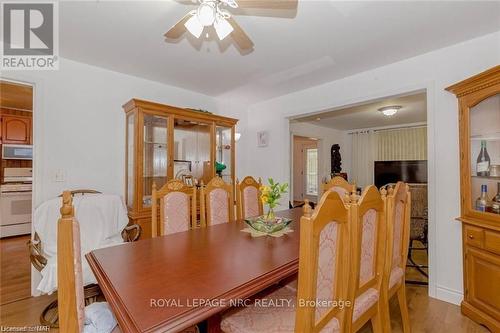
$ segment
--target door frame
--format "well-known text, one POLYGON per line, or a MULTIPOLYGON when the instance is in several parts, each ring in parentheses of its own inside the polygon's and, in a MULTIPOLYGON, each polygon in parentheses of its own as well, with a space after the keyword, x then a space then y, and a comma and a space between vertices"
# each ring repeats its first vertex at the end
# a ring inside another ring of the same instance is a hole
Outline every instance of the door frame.
MULTIPOLYGON (((32 184, 32 221, 31 238, 34 234, 34 217, 35 207, 42 203, 42 197, 39 189, 43 188, 43 162, 41 159, 43 155, 43 143, 44 139, 43 130, 43 87, 45 87, 45 80, 34 73, 21 73, 16 71, 15 73, 2 74, 1 79, 9 82, 33 86, 32 134, 33 157, 32 162, 33 177, 32 184)), ((30 262, 31 270, 31 296, 39 296, 41 293, 36 289, 42 277, 40 272, 33 267, 30 262)))
MULTIPOLYGON (((298 110, 290 109, 283 114, 283 124, 286 136, 282 138, 290 144, 289 135, 293 136, 295 134, 290 131, 290 120, 301 117, 317 115, 327 109, 333 111, 388 98, 422 92, 426 92, 427 122, 428 174, 428 236, 429 240, 428 259, 429 273, 428 296, 446 301, 453 304, 460 304, 464 294, 457 290, 451 290, 437 284, 437 276, 439 272, 437 260, 437 224, 436 220, 437 210, 437 185, 436 180, 437 176, 436 163, 437 158, 436 153, 436 144, 435 140, 436 134, 436 112, 437 108, 435 98, 435 81, 425 81, 414 84, 396 87, 378 91, 369 95, 360 94, 354 98, 338 101, 333 105, 325 105, 321 108, 298 110)), ((293 155, 290 155, 288 161, 293 161, 293 155)), ((288 177, 290 180, 293 175, 290 171, 288 177)), ((289 155, 292 149, 288 149, 289 155)))
MULTIPOLYGON (((310 196, 308 198, 305 192, 305 187, 306 183, 305 181, 306 173, 303 174, 304 198, 310 199, 309 200, 318 203, 321 193, 320 187, 321 185, 321 181, 320 176, 322 171, 321 167, 322 163, 322 153, 321 155, 322 147, 322 139, 318 138, 309 137, 302 134, 290 132, 289 142, 290 144, 290 157, 289 192, 289 199, 292 204, 296 196, 294 195, 295 189, 295 177, 294 172, 295 156, 294 152, 295 146, 295 139, 296 137, 305 139, 309 139, 311 141, 315 141, 316 147, 318 150, 318 196, 310 196)), ((305 156, 305 152, 303 152, 303 156, 305 156)))

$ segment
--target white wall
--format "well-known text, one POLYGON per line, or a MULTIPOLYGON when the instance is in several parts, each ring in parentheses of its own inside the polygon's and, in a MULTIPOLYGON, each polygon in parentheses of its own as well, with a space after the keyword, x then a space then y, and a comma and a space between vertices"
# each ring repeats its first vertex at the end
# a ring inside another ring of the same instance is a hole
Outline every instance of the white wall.
POLYGON ((207 96, 181 89, 68 60, 62 59, 59 71, 14 71, 2 73, 2 78, 23 81, 35 84, 34 131, 35 155, 35 205, 60 194, 63 189, 92 188, 108 193, 124 194, 125 138, 125 115, 121 106, 133 97, 185 107, 201 108, 216 112, 215 100, 207 96), (65 182, 54 182, 55 174, 60 169, 65 175, 65 182))
MULTIPOLYGON (((210 97, 185 90, 68 60, 62 58, 59 71, 21 71, 2 72, 2 78, 35 84, 34 125, 34 143, 35 147, 34 166, 34 206, 58 195, 65 189, 88 188, 95 189, 103 192, 124 195, 125 143, 125 115, 121 106, 133 97, 185 107, 201 108, 216 112, 216 102, 210 97), (55 174, 60 171, 65 175, 65 182, 55 182, 55 174)), ((32 294, 37 294, 36 290, 40 277, 39 272, 32 268, 32 294)))
POLYGON ((438 298, 458 304, 461 300, 463 292, 462 277, 461 225, 454 220, 459 214, 458 116, 456 97, 443 89, 447 86, 499 64, 500 60, 500 32, 492 34, 439 50, 332 82, 263 102, 249 107, 247 125, 242 135, 250 138, 243 149, 250 160, 246 167, 246 173, 262 176, 270 176, 279 181, 289 181, 290 151, 288 117, 311 113, 393 95, 425 89, 427 94, 429 148, 430 234, 431 249, 430 258, 431 272, 429 294, 438 298), (254 141, 257 131, 267 130, 271 133, 269 147, 259 148, 254 141))

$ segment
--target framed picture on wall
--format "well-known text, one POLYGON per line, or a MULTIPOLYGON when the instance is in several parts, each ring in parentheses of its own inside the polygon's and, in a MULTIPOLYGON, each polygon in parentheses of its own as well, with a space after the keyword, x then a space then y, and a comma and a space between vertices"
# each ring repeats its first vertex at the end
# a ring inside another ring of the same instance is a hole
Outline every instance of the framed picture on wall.
POLYGON ((261 132, 257 132, 257 146, 260 147, 264 147, 268 146, 269 142, 269 135, 268 131, 259 131, 261 132))

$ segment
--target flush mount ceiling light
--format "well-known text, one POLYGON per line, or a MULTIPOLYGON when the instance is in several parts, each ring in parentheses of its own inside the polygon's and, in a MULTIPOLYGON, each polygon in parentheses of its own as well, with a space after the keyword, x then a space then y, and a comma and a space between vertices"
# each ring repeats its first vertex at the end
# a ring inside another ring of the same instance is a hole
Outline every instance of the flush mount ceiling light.
POLYGON ((389 117, 394 115, 403 107, 401 106, 395 105, 397 106, 389 106, 383 107, 378 109, 378 111, 382 113, 386 116, 390 116, 389 117))
POLYGON ((227 10, 241 8, 245 9, 252 8, 278 10, 293 10, 297 8, 298 0, 251 0, 198 0, 199 5, 197 9, 191 11, 187 14, 170 29, 164 36, 169 39, 178 39, 187 29, 195 38, 200 38, 205 27, 213 26, 219 39, 223 41, 229 34, 241 50, 251 50, 254 45, 250 38, 246 34, 227 10))

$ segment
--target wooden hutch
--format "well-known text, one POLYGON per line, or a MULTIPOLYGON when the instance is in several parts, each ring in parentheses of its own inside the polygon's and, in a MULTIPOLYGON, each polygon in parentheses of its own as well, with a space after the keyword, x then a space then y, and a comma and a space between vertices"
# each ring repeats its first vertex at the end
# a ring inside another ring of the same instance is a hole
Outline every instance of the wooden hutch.
POLYGON ((497 204, 492 201, 500 189, 500 65, 491 69, 451 86, 446 89, 457 96, 459 103, 461 204, 461 216, 457 219, 462 222, 464 277, 464 299, 461 307, 462 313, 479 323, 485 325, 493 332, 500 332, 500 214, 497 204), (483 146, 487 149, 490 159, 490 163, 485 163, 483 158, 479 158, 482 163, 477 163, 481 150, 483 146), (488 201, 486 205, 482 202, 476 202, 482 187, 487 190, 488 201))
POLYGON ((226 167, 218 173, 225 181, 235 184, 235 126, 238 120, 213 114, 199 110, 186 109, 142 100, 132 99, 123 106, 126 116, 126 137, 125 194, 130 222, 139 224, 143 230, 141 237, 151 237, 151 201, 152 185, 154 181, 159 189, 169 180, 177 178, 182 179, 190 185, 195 186, 206 183, 216 175, 216 165, 226 167))

